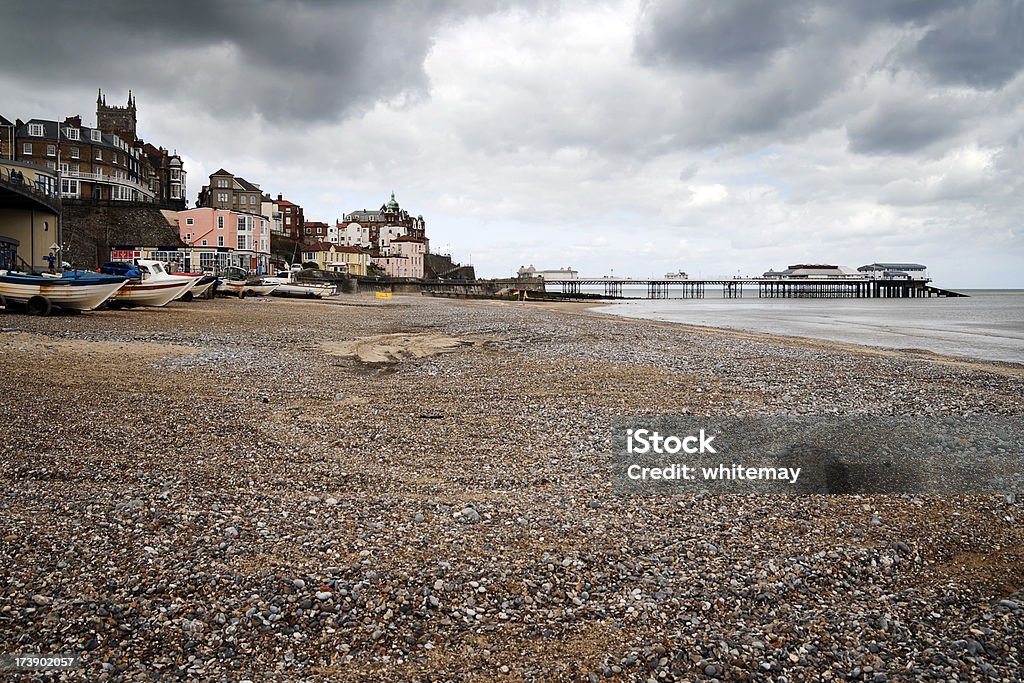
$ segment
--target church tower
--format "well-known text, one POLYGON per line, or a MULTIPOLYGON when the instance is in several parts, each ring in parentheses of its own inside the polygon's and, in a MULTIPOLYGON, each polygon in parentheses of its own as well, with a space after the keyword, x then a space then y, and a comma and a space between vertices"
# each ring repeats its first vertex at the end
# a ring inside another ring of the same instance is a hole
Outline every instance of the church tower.
POLYGON ((120 139, 128 143, 134 143, 137 139, 136 127, 137 121, 135 100, 130 90, 128 96, 127 106, 123 107, 113 106, 108 106, 101 91, 98 91, 96 120, 97 128, 105 132, 115 133, 120 139))

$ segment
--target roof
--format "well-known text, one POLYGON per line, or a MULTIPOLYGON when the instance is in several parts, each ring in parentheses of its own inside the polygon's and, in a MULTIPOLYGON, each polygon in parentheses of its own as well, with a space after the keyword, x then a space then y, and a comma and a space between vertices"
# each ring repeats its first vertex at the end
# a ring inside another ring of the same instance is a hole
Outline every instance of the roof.
POLYGON ((857 270, 861 272, 879 270, 889 270, 904 271, 913 270, 918 271, 927 269, 925 265, 913 263, 875 263, 868 265, 862 266, 857 270))
POLYGON ((0 115, 0 125, 8 126, 12 126, 14 125, 11 121, 7 120, 4 116, 0 115))
POLYGON ((417 238, 407 236, 403 236, 397 237, 391 240, 391 242, 403 242, 424 243, 425 240, 417 238))
POLYGON ((244 191, 256 192, 260 192, 259 187, 239 176, 235 176, 234 181, 239 184, 244 191))
POLYGON ((211 176, 226 175, 233 175, 233 174, 226 170, 222 168, 211 174, 211 176))

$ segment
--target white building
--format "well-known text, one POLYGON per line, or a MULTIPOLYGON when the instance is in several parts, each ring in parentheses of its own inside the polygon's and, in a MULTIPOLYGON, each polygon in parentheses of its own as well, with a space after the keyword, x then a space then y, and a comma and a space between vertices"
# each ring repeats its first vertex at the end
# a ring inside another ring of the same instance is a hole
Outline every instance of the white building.
POLYGON ((927 269, 925 265, 913 263, 875 263, 862 266, 857 269, 861 276, 877 279, 916 280, 928 280, 927 269))
POLYGON ((541 278, 547 280, 574 280, 579 279, 579 272, 568 266, 561 269, 545 270, 538 270, 532 265, 520 268, 516 275, 520 278, 541 278))

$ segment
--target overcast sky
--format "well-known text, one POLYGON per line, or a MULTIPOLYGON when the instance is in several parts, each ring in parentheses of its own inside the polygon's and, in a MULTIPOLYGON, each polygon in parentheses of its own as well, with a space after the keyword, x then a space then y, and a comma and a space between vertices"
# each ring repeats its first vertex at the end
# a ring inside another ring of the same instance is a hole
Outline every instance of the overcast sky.
POLYGON ((473 263, 484 276, 506 276, 527 263, 544 269, 570 265, 586 275, 658 276, 681 269, 695 276, 751 274, 804 261, 858 266, 878 260, 926 263, 938 285, 1024 288, 1024 1, 944 2, 940 0, 639 2, 362 1, 342 2, 5 2, 0 32, 0 113, 9 118, 61 118, 75 114, 94 124, 96 89, 102 87, 109 104, 125 101, 130 87, 138 100, 140 134, 146 141, 178 150, 186 162, 190 206, 210 172, 222 167, 304 206, 307 219, 332 222, 353 209, 380 207, 393 189, 402 207, 425 217, 432 248, 473 263))

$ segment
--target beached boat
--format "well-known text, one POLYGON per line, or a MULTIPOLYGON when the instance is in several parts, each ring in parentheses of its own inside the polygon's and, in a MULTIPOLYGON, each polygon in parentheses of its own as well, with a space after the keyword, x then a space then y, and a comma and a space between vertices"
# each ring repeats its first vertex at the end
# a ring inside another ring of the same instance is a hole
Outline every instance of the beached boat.
POLYGON ((100 272, 127 276, 131 279, 111 299, 109 303, 113 306, 145 306, 162 307, 192 289, 197 283, 199 279, 185 275, 173 275, 167 272, 164 264, 158 261, 136 259, 134 263, 114 262, 103 264, 100 272))
POLYGON ((178 295, 175 300, 181 300, 187 302, 191 301, 196 298, 212 298, 217 277, 204 273, 196 273, 176 272, 171 275, 176 275, 196 278, 196 284, 190 289, 178 295))
POLYGON ((0 271, 0 295, 6 303, 25 305, 29 313, 35 315, 48 315, 55 306, 63 309, 85 311, 96 309, 109 299, 126 284, 127 277, 108 275, 101 276, 94 273, 79 271, 57 274, 32 275, 0 271))
POLYGON ((193 298, 213 298, 216 288, 217 278, 211 275, 205 275, 195 286, 191 292, 193 298))
POLYGON ((236 267, 228 267, 220 277, 217 291, 226 295, 232 295, 241 298, 252 295, 267 296, 279 286, 277 282, 267 282, 259 276, 253 276, 243 269, 236 267))
POLYGON ((332 283, 301 282, 295 281, 294 272, 290 273, 281 273, 276 277, 263 278, 264 283, 274 283, 279 286, 273 290, 273 296, 290 297, 319 298, 336 294, 336 288, 332 283))

